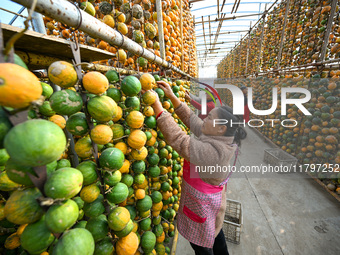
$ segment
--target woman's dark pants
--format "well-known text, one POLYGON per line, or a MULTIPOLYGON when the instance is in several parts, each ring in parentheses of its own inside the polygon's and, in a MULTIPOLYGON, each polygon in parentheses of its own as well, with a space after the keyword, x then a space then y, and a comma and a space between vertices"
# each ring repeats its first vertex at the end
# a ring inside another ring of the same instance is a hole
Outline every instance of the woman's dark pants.
POLYGON ((213 248, 208 248, 199 246, 192 243, 190 243, 195 252, 195 255, 229 255, 225 238, 222 228, 221 230, 215 239, 214 245, 213 248))

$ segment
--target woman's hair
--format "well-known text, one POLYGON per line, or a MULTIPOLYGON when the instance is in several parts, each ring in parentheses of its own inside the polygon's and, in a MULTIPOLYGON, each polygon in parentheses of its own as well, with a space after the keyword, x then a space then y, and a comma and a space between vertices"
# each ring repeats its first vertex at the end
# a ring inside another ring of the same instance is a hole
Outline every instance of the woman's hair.
POLYGON ((234 143, 235 143, 239 146, 241 146, 241 140, 245 138, 244 132, 243 134, 241 133, 246 131, 242 130, 239 124, 234 124, 242 122, 241 116, 239 116, 233 115, 231 107, 224 105, 225 106, 218 107, 218 115, 220 119, 226 120, 228 121, 225 125, 227 126, 227 130, 224 135, 227 136, 234 136, 234 143))
POLYGON ((211 93, 213 97, 213 99, 210 94, 206 93, 207 97, 207 102, 211 102, 214 101, 215 98, 216 100, 216 96, 212 93, 211 93))

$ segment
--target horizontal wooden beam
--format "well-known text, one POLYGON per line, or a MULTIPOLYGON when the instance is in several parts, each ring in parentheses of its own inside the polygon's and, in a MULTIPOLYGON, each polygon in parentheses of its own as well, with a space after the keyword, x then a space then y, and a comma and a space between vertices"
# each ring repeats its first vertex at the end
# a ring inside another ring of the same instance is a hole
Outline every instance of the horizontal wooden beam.
MULTIPOLYGON (((62 59, 72 59, 73 55, 70 47, 70 43, 68 40, 52 36, 44 35, 40 33, 34 31, 28 30, 24 34, 15 44, 15 49, 18 50, 32 52, 38 52, 45 55, 62 59)), ((95 47, 79 44, 81 56, 83 62, 90 62, 100 60, 110 59, 116 56, 113 53, 99 49, 95 47)), ((21 28, 1 23, 3 33, 3 37, 6 43, 14 34, 16 34, 23 30, 21 28)))
MULTIPOLYGON (((53 57, 47 56, 44 54, 40 54, 24 51, 16 50, 15 53, 27 64, 30 69, 47 69, 53 62, 63 60, 67 61, 71 61, 71 59, 69 59, 61 57, 53 57)), ((106 72, 109 70, 114 70, 123 75, 140 74, 140 72, 133 70, 131 70, 104 65, 99 64, 87 63, 85 62, 80 65, 82 65, 82 69, 90 71, 95 71, 106 72)))

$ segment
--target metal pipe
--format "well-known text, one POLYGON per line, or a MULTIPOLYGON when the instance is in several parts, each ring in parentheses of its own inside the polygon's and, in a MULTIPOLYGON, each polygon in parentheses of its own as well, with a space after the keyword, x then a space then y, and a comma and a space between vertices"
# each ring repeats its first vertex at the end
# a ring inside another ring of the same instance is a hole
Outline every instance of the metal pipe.
POLYGON ((161 0, 156 0, 156 5, 157 17, 158 31, 159 39, 160 51, 160 55, 162 59, 165 59, 165 52, 164 37, 163 22, 162 9, 162 5, 161 0))
MULTIPOLYGON (((42 14, 57 20, 71 27, 79 27, 80 30, 83 31, 93 38, 98 38, 120 48, 127 50, 136 55, 141 56, 150 61, 162 66, 163 67, 171 69, 176 72, 189 78, 194 78, 175 67, 170 63, 159 57, 150 51, 144 48, 130 39, 124 36, 116 30, 108 26, 99 20, 83 11, 79 9, 73 4, 64 0, 52 0, 48 1, 42 0, 37 1, 36 11, 42 14)), ((29 8, 31 5, 31 0, 11 0, 29 8)))

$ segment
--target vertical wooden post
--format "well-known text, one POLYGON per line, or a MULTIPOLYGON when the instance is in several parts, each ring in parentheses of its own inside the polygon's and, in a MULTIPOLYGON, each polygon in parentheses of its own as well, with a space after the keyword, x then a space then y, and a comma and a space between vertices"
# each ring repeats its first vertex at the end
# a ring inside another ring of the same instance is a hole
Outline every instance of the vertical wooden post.
POLYGON ((234 78, 234 74, 235 62, 235 58, 234 54, 235 52, 235 48, 233 49, 232 58, 232 77, 230 78, 234 78))
POLYGON ((180 30, 181 46, 181 70, 184 71, 184 55, 183 44, 184 46, 183 41, 184 41, 183 34, 183 4, 183 0, 180 0, 180 30))
POLYGON ((277 69, 281 68, 280 67, 281 58, 282 54, 283 45, 285 38, 285 30, 287 22, 287 18, 289 10, 290 0, 287 0, 285 13, 283 27, 281 34, 280 42, 279 51, 277 58, 277 69))
POLYGON ((238 69, 237 74, 238 78, 241 74, 241 62, 242 58, 241 60, 242 50, 242 39, 241 39, 239 47, 238 46, 239 50, 238 49, 239 54, 238 52, 239 58, 238 69))
POLYGON ((247 75, 248 71, 248 67, 249 53, 250 36, 251 30, 251 24, 250 27, 248 34, 248 38, 247 47, 246 52, 247 50, 246 60, 245 71, 244 75, 247 75))
POLYGON ((204 42, 206 50, 207 50, 206 40, 205 31, 204 23, 203 16, 202 17, 202 25, 204 38, 204 42))
POLYGON ((264 36, 264 28, 265 24, 266 12, 266 5, 265 7, 265 12, 262 18, 263 19, 261 35, 259 50, 259 52, 256 70, 257 74, 259 72, 261 59, 262 55, 262 47, 264 36))
POLYGON ((210 15, 208 16, 209 20, 209 31, 210 43, 210 47, 208 48, 211 48, 211 36, 212 38, 211 32, 211 28, 210 15))
POLYGON ((332 29, 332 27, 334 16, 336 9, 337 4, 337 0, 332 0, 330 15, 329 16, 326 30, 323 44, 321 52, 320 61, 323 62, 325 61, 327 47, 329 43, 329 39, 330 33, 332 29))
POLYGON ((160 51, 160 55, 162 59, 165 59, 165 52, 164 35, 163 23, 162 10, 162 4, 161 0, 156 0, 156 7, 157 15, 158 31, 159 37, 160 51))

